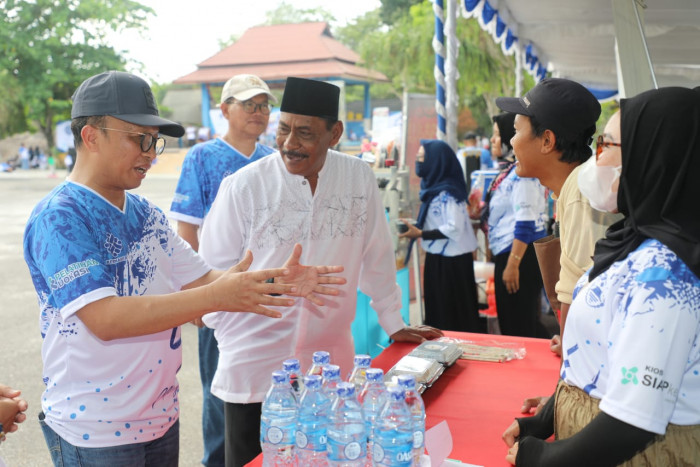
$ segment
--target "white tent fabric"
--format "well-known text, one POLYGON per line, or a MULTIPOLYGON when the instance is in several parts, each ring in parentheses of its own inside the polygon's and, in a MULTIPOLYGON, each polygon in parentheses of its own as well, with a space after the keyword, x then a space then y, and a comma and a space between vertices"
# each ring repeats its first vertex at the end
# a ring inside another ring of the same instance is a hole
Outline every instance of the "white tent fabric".
MULTIPOLYGON (((601 90, 600 96, 614 94, 618 87, 618 81, 615 54, 615 27, 612 0, 462 0, 463 14, 468 17, 477 17, 484 30, 489 31, 507 54, 513 53, 519 49, 525 51, 525 68, 538 79, 542 79, 547 71, 555 76, 573 79, 593 90, 601 90)), ((700 85, 700 0, 637 0, 643 7, 643 21, 648 50, 655 73, 658 86, 677 86, 694 87, 700 85)))

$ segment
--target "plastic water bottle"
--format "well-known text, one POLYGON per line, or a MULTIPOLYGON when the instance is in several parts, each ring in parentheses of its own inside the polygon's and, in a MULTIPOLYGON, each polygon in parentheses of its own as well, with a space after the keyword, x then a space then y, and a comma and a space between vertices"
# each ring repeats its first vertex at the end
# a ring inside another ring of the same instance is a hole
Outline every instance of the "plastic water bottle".
POLYGON ((337 388, 338 384, 342 382, 340 375, 340 369, 338 365, 327 364, 323 366, 322 370, 323 384, 322 382, 323 391, 329 398, 332 404, 337 397, 337 388))
POLYGON ((402 386, 395 386, 388 389, 388 397, 376 421, 374 430, 373 465, 384 467, 410 467, 417 464, 413 464, 413 440, 410 411, 405 401, 405 392, 402 386))
POLYGON ((267 394, 262 406, 260 430, 260 440, 263 453, 263 467, 294 466, 296 462, 294 448, 294 439, 297 416, 297 402, 289 382, 287 374, 283 371, 273 371, 272 376, 272 385, 267 394))
POLYGON ((420 458, 423 454, 424 450, 425 418, 425 407, 422 398, 416 389, 416 381, 414 375, 400 375, 398 378, 398 383, 405 391, 405 400, 411 414, 413 431, 413 456, 415 465, 420 465, 420 458))
POLYGON ((296 445, 298 465, 306 467, 323 467, 328 466, 327 455, 327 436, 328 414, 331 406, 329 398, 323 393, 321 385, 323 379, 317 375, 309 375, 304 377, 305 390, 299 404, 299 411, 296 432, 296 445))
POLYGON ((365 421, 367 437, 367 451, 368 465, 371 465, 373 445, 373 431, 376 419, 387 397, 386 387, 384 383, 384 374, 383 370, 375 368, 368 368, 366 374, 367 380, 360 393, 358 399, 362 407, 365 421))
POLYGON ((365 383, 366 379, 366 370, 370 367, 371 361, 371 356, 363 354, 359 354, 354 356, 354 367, 348 377, 348 381, 354 384, 358 395, 365 383))
POLYGON ((337 385, 338 397, 332 405, 327 433, 329 465, 333 467, 364 467, 366 462, 366 431, 361 407, 356 398, 354 384, 342 382, 337 385))
POLYGON ((330 354, 325 351, 315 351, 312 357, 312 364, 308 371, 307 370, 307 375, 322 375, 322 367, 325 365, 330 364, 330 354))
POLYGON ((303 384, 300 377, 301 369, 299 360, 295 358, 291 358, 284 361, 282 365, 283 367, 283 371, 288 375, 290 383, 294 391, 297 400, 299 400, 303 392, 303 384))

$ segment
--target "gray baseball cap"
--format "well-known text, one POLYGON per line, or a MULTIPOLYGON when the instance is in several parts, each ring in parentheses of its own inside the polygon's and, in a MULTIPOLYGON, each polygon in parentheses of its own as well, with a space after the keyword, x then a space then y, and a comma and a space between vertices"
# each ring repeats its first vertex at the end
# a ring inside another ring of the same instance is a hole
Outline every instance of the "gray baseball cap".
POLYGON ((73 104, 71 114, 71 118, 108 115, 136 125, 158 127, 160 133, 174 137, 181 137, 184 133, 183 126, 175 122, 159 117, 158 109, 150 87, 146 81, 129 73, 117 71, 108 71, 93 76, 87 79, 80 85, 72 96, 73 104))

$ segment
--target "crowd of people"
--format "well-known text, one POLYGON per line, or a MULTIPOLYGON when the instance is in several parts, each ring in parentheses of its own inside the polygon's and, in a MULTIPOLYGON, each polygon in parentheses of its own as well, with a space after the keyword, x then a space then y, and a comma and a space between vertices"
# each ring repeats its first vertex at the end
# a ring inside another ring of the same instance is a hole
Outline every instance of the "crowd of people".
MULTIPOLYGON (((475 223, 487 232, 489 254, 493 263, 499 326, 503 335, 549 337, 540 320, 543 283, 534 243, 550 234, 560 245, 557 296, 561 338, 551 344, 561 357, 561 377, 553 395, 528 395, 522 410, 536 414, 517 418, 505 431, 506 459, 514 465, 697 465, 700 454, 700 278, 700 224, 690 204, 700 196, 697 125, 700 120, 700 89, 664 88, 623 100, 591 150, 601 106, 586 88, 570 80, 547 78, 522 97, 499 97, 488 156, 470 134, 466 152, 457 153, 442 140, 421 140, 414 173, 421 179, 420 206, 415 224, 406 220, 404 237, 419 242, 425 253, 425 325, 403 323, 393 243, 374 173, 366 161, 334 150, 345 128, 338 118, 340 88, 325 82, 288 76, 281 102, 275 149, 258 143, 276 99, 265 82, 255 75, 235 75, 224 86, 219 106, 229 130, 222 136, 192 145, 185 158, 169 214, 177 230, 159 207, 128 191, 139 186, 164 146, 162 135, 182 138, 186 128, 159 115, 149 84, 132 74, 112 71, 90 77, 75 90, 71 115, 76 157, 67 179, 37 204, 25 228, 24 253, 39 301, 44 384, 39 421, 54 465, 177 465, 179 449, 179 389, 176 374, 181 364, 180 326, 190 322, 199 326, 199 364, 203 390, 202 427, 205 466, 243 466, 260 454, 260 412, 271 372, 291 355, 308 362, 316 349, 329 350, 344 374, 351 370, 354 351, 351 330, 358 288, 370 297, 382 328, 395 341, 419 342, 441 336, 443 330, 485 332, 474 275, 475 223), (481 167, 499 170, 472 220, 463 161, 477 150, 481 167), (550 195, 558 202, 556 222, 551 233, 546 206, 550 195), (663 386, 650 387, 647 376, 663 377, 663 386)), ((16 390, 0 385, 0 439, 26 419, 27 403, 16 390)))

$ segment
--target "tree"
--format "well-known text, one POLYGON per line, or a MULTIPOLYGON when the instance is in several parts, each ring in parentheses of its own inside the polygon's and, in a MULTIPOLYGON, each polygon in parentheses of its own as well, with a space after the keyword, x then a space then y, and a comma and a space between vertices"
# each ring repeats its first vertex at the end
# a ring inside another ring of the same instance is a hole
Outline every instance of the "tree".
POLYGON ((293 5, 284 1, 278 5, 276 9, 267 11, 265 25, 269 25, 324 21, 328 23, 335 23, 335 18, 327 9, 320 7, 316 8, 304 9, 295 8, 293 5))
POLYGON ((9 71, 6 79, 16 82, 18 91, 17 100, 22 103, 26 119, 37 126, 52 146, 54 121, 58 118, 68 118, 70 109, 70 97, 79 84, 88 77, 109 69, 123 70, 125 63, 120 51, 116 51, 107 43, 109 31, 119 32, 129 28, 143 29, 147 18, 153 11, 135 1, 127 0, 0 0, 4 16, 0 23, 0 69, 9 71))
MULTIPOLYGON (((339 39, 360 53, 364 67, 380 71, 391 79, 394 96, 401 96, 404 90, 410 92, 435 93, 434 67, 435 53, 432 46, 435 24, 432 2, 412 0, 382 0, 382 11, 368 13, 337 33, 339 39), (390 19, 388 24, 383 23, 390 19)), ((491 128, 490 116, 498 112, 494 104, 495 97, 502 95, 513 95, 515 62, 513 56, 505 56, 489 34, 481 30, 476 20, 458 17, 455 30, 459 44, 457 63, 459 75, 457 86, 460 99, 460 108, 468 107, 482 131, 489 132, 491 128)), ((372 95, 383 90, 387 87, 375 86, 371 88, 372 95)))

